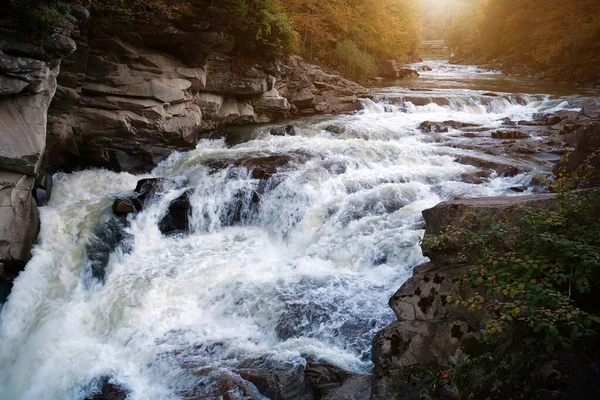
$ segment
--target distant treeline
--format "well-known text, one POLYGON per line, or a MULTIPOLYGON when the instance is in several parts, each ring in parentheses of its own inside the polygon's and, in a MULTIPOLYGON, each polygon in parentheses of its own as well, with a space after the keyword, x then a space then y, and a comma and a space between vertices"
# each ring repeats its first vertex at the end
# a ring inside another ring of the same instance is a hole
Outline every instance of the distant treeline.
POLYGON ((396 59, 403 61, 415 57, 419 39, 419 3, 414 0, 9 0, 17 14, 27 19, 44 33, 72 3, 79 3, 91 9, 94 14, 102 18, 153 24, 164 24, 168 23, 194 25, 210 30, 217 30, 227 33, 227 44, 231 53, 246 57, 273 60, 294 53, 299 53, 310 61, 318 62, 338 68, 353 77, 360 79, 374 74, 375 59, 396 59))
POLYGON ((458 58, 474 60, 478 61, 500 59, 508 63, 534 64, 543 67, 568 64, 575 65, 588 62, 593 58, 597 61, 600 48, 600 0, 465 0, 454 5, 459 9, 453 17, 452 23, 446 34, 446 42, 458 58))

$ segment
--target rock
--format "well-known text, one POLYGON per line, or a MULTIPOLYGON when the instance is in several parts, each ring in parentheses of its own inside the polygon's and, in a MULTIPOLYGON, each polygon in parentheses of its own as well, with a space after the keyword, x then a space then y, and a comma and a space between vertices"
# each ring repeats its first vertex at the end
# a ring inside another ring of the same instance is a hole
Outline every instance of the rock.
POLYGON ((455 129, 459 129, 468 128, 478 127, 481 125, 475 124, 462 122, 449 120, 450 121, 445 121, 442 123, 448 127, 455 129))
MULTIPOLYGON (((466 299, 480 289, 469 285, 456 286, 454 281, 462 276, 469 267, 459 263, 457 248, 447 245, 437 246, 435 250, 424 248, 424 254, 432 261, 414 269, 413 277, 406 281, 390 300, 389 304, 398 320, 380 331, 373 341, 372 359, 374 363, 374 373, 371 398, 385 400, 392 398, 413 399, 429 398, 450 399, 462 399, 451 381, 440 382, 437 388, 425 384, 415 371, 422 371, 436 374, 448 368, 452 368, 468 358, 481 354, 481 346, 467 334, 480 329, 486 317, 486 310, 473 311, 464 306, 449 306, 444 297, 450 293, 466 299)), ((423 212, 426 225, 425 236, 437 235, 446 231, 447 227, 467 227, 472 230, 478 228, 477 224, 488 218, 496 220, 510 219, 522 211, 523 206, 545 209, 557 207, 556 194, 539 194, 528 196, 483 198, 475 199, 461 199, 444 202, 423 212), (465 225, 468 217, 469 225, 465 225)), ((510 243, 501 244, 510 250, 510 243)))
POLYGON ((494 131, 496 132, 492 132, 492 138, 497 139, 523 139, 528 138, 531 136, 530 135, 524 132, 518 131, 494 131))
POLYGON ((39 227, 39 218, 37 206, 31 193, 35 184, 35 179, 29 176, 0 170, 0 280, 8 278, 13 279, 31 258, 30 251, 37 238, 39 227))
POLYGON ((419 125, 419 129, 423 132, 428 133, 444 133, 449 131, 448 127, 443 123, 439 122, 425 121, 419 125))
POLYGON ((345 380, 342 386, 323 397, 322 400, 371 400, 371 376, 353 376, 345 380))
POLYGON ((271 90, 272 86, 269 83, 271 78, 266 74, 253 68, 241 74, 233 71, 232 62, 232 58, 214 55, 210 58, 206 65, 206 72, 207 74, 205 91, 228 95, 260 95, 271 90))
POLYGON ((346 129, 344 126, 338 125, 329 125, 325 127, 324 130, 335 134, 342 134, 344 133, 346 129))
POLYGON ((499 162, 468 156, 461 156, 457 158, 457 162, 463 164, 470 165, 486 170, 491 170, 495 171, 498 175, 511 177, 519 174, 520 173, 525 172, 525 168, 499 162))
POLYGON ((207 118, 212 119, 216 116, 224 101, 224 97, 220 95, 209 93, 200 93, 197 98, 196 102, 201 108, 203 113, 207 118))
POLYGON ((167 184, 168 180, 164 178, 146 178, 138 181, 134 190, 138 194, 137 198, 144 202, 146 202, 154 196, 161 193, 164 189, 167 184))
POLYGON ((105 376, 90 384, 92 387, 92 394, 87 396, 84 400, 126 400, 130 394, 129 390, 116 383, 114 383, 111 377, 105 376))
POLYGON ((277 362, 264 358, 254 360, 248 360, 242 363, 235 371, 241 377, 255 386, 261 394, 272 400, 285 400, 289 399, 308 400, 314 400, 311 388, 305 376, 304 367, 300 365, 289 362, 277 362))
POLYGON ((178 395, 185 400, 264 400, 265 397, 259 391, 255 385, 246 380, 239 374, 221 369, 203 369, 197 372, 199 377, 197 386, 178 395))
POLYGON ((295 136, 296 134, 295 129, 293 125, 288 125, 284 127, 273 128, 270 130, 270 134, 274 136, 287 136, 285 135, 295 136))
POLYGON ((570 134, 566 138, 568 144, 576 149, 567 156, 566 161, 559 164, 554 168, 554 174, 562 173, 567 175, 572 174, 583 178, 581 170, 587 164, 591 169, 591 175, 589 180, 585 186, 590 187, 600 185, 600 156, 599 152, 600 146, 600 123, 596 123, 570 134))
MULTIPOLYGON (((557 194, 535 194, 537 195, 479 198, 481 199, 459 199, 440 203, 434 208, 423 211, 423 215, 426 222, 426 235, 437 235, 442 233, 447 226, 459 227, 465 219, 467 215, 467 210, 471 213, 482 213, 488 215, 493 213, 494 217, 499 219, 508 218, 516 213, 522 205, 533 206, 539 208, 552 207, 557 194)), ((432 252, 425 248, 423 254, 436 263, 445 264, 456 262, 454 258, 456 249, 448 248, 432 252)))
POLYGON ((480 184, 484 183, 484 179, 489 178, 492 172, 488 171, 480 171, 476 173, 464 173, 460 175, 461 180, 462 180, 469 183, 476 184, 480 184))
POLYGON ((45 89, 38 93, 18 96, 0 96, 0 126, 2 126, 2 133, 0 137, 0 167, 12 171, 34 175, 38 173, 45 148, 47 116, 47 111, 56 88, 56 74, 59 70, 55 69, 50 76, 44 83, 45 89))
POLYGON ((395 79, 399 77, 397 64, 395 60, 382 60, 377 63, 380 77, 395 79))
POLYGON ((400 321, 386 327, 376 335, 373 341, 373 348, 372 359, 375 365, 379 368, 399 369, 416 365, 435 365, 444 366, 455 365, 467 359, 467 355, 461 347, 461 339, 468 333, 468 325, 461 321, 454 321, 445 323, 441 321, 428 321, 412 320, 410 321, 400 321))
POLYGON ((398 69, 398 76, 400 79, 411 78, 415 78, 420 76, 418 72, 412 69, 408 68, 402 68, 398 69))
POLYGON ((315 398, 323 398, 340 389, 345 382, 350 378, 357 375, 348 372, 340 368, 330 364, 322 362, 311 362, 309 361, 306 366, 304 373, 305 379, 309 385, 315 398))
POLYGON ((137 212, 142 210, 142 202, 137 198, 132 199, 116 199, 113 204, 112 209, 114 214, 118 216, 125 216, 129 214, 137 212))
POLYGON ((290 96, 289 102, 298 108, 298 109, 302 109, 311 108, 314 102, 315 96, 310 89, 304 88, 290 96))
POLYGON ((600 104, 593 104, 589 105, 585 105, 582 110, 581 113, 585 116, 594 119, 600 119, 600 104))
POLYGON ((111 255, 117 248, 122 247, 125 252, 129 250, 128 246, 131 235, 125 231, 129 224, 126 219, 120 217, 112 216, 96 228, 94 235, 86 246, 86 251, 89 262, 89 269, 91 277, 103 283, 106 277, 106 271, 111 255))
POLYGON ((189 218, 191 211, 191 205, 188 192, 186 192, 170 204, 168 208, 167 213, 161 220, 158 225, 161 232, 165 235, 171 235, 189 232, 189 218))
POLYGON ((259 99, 253 102, 253 106, 255 111, 259 113, 264 113, 273 114, 284 115, 290 110, 291 106, 287 99, 281 96, 277 90, 274 88, 269 91, 264 93, 259 99))

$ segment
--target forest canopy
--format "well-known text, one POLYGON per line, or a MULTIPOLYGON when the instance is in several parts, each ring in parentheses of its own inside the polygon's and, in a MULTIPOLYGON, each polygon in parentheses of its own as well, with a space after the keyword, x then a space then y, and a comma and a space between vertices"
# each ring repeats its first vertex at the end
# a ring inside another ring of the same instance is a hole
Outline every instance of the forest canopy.
POLYGON ((419 41, 419 1, 415 0, 9 0, 13 7, 39 28, 45 28, 72 3, 79 3, 91 9, 92 13, 102 18, 151 24, 162 24, 169 23, 194 25, 203 29, 225 32, 232 52, 241 56, 272 60, 294 53, 299 53, 310 61, 326 64, 360 78, 373 74, 376 60, 391 59, 406 61, 415 57, 419 41))
POLYGON ((445 38, 447 44, 459 59, 474 61, 492 60, 500 58, 513 63, 536 64, 543 67, 558 64, 577 64, 597 53, 600 48, 600 0, 456 0, 455 12, 445 38))

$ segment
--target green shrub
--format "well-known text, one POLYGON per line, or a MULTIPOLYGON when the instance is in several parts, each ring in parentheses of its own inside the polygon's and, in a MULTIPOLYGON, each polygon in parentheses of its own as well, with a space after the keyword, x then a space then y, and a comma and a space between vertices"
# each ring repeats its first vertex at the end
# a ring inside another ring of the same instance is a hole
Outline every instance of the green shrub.
POLYGON ((9 14, 26 24, 30 30, 34 33, 36 39, 54 33, 60 26, 64 18, 70 11, 70 5, 66 2, 59 0, 9 0, 9 14))
POLYGON ((376 75, 376 67, 375 62, 372 56, 358 48, 358 46, 353 42, 349 40, 343 40, 337 44, 333 54, 333 59, 341 73, 346 76, 359 81, 364 81, 367 79, 376 75))
MULTIPOLYGON (((425 238, 422 245, 427 248, 459 249, 459 261, 471 266, 467 272, 454 283, 458 290, 444 295, 446 303, 473 311, 484 311, 485 318, 482 326, 469 336, 484 350, 456 370, 457 378, 462 375, 462 385, 473 390, 472 374, 477 372, 481 379, 476 398, 489 390, 494 381, 502 381, 514 391, 532 389, 526 374, 531 375, 542 359, 549 359, 560 350, 576 348, 580 351, 593 343, 600 321, 592 290, 600 288, 600 190, 579 190, 584 181, 560 174, 553 186, 557 193, 556 204, 550 208, 523 207, 514 215, 503 220, 487 213, 475 213, 468 215, 460 227, 450 227, 441 235, 425 238), (471 294, 460 296, 458 288, 471 288, 471 294)), ((588 175, 585 170, 580 170, 577 175, 584 178, 588 175)), ((499 392, 491 398, 509 398, 499 392)), ((591 345, 592 352, 600 350, 591 345)))

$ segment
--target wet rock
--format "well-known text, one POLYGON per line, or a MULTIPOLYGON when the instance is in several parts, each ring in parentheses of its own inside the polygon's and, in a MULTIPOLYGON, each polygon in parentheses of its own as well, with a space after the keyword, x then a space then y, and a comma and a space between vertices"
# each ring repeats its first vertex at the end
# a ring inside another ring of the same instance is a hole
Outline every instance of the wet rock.
POLYGON ((146 178, 138 181, 134 190, 137 199, 144 203, 158 194, 160 194, 164 191, 167 184, 168 180, 164 178, 146 178))
POLYGON ((99 379, 91 384, 94 388, 91 390, 92 394, 87 396, 84 400, 126 400, 131 391, 118 384, 113 382, 111 377, 106 376, 99 379))
POLYGON ((304 374, 304 366, 290 362, 277 362, 264 358, 255 360, 248 360, 241 364, 235 371, 241 377, 255 386, 261 394, 272 400, 285 400, 289 399, 308 400, 313 400, 314 398, 311 388, 304 374))
POLYGON ((496 132, 492 132, 492 138, 497 139, 523 139, 528 138, 531 136, 530 135, 524 132, 518 131, 494 131, 496 132))
POLYGON ((428 133, 444 133, 449 131, 448 127, 443 123, 439 122, 425 121, 419 125, 419 129, 423 132, 428 133))
POLYGON ((416 78, 420 76, 420 74, 415 70, 408 68, 402 68, 398 69, 398 76, 400 79, 411 78, 416 78))
POLYGON ((328 126, 324 128, 324 130, 335 134, 342 134, 344 133, 346 129, 344 126, 338 125, 328 125, 328 126))
POLYGON ((137 198, 133 198, 131 199, 116 199, 113 204, 112 209, 114 214, 118 216, 125 216, 129 214, 137 212, 142 210, 143 206, 142 202, 137 198))
POLYGON ((491 173, 490 171, 478 171, 480 172, 470 173, 464 173, 460 175, 461 180, 462 180, 469 183, 476 184, 480 184, 484 183, 484 179, 486 179, 490 177, 491 173))
POLYGON ((450 121, 444 121, 443 124, 451 128, 456 129, 471 128, 478 127, 481 125, 475 124, 462 122, 449 120, 450 121))
POLYGON ((173 201, 169 206, 166 215, 161 220, 158 225, 160 231, 165 235, 171 235, 189 232, 189 218, 191 211, 191 205, 189 197, 189 193, 186 192, 181 196, 173 201))
POLYGON ((270 134, 274 136, 284 136, 288 135, 291 136, 295 136, 296 134, 295 129, 293 125, 288 125, 284 127, 273 128, 270 130, 270 134))
POLYGON ((498 175, 511 177, 525 171, 524 168, 513 165, 503 163, 469 156, 461 156, 457 158, 457 162, 463 164, 470 165, 486 170, 491 170, 495 171, 498 175))
POLYGON ((243 377, 236 373, 220 369, 204 369, 197 372, 200 378, 198 384, 193 388, 179 394, 180 397, 185 400, 264 400, 264 396, 259 391, 249 380, 245 380, 243 377))
POLYGON ((119 247, 123 247, 124 251, 128 251, 127 245, 131 235, 126 232, 126 229, 129 225, 128 221, 120 217, 112 216, 96 228, 94 236, 86 246, 87 257, 89 261, 89 265, 91 277, 103 283, 106 277, 106 268, 109 262, 111 254, 119 247))

